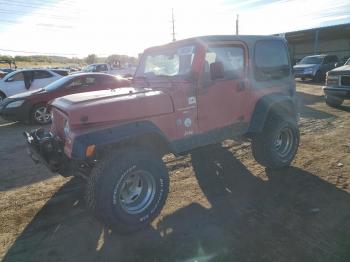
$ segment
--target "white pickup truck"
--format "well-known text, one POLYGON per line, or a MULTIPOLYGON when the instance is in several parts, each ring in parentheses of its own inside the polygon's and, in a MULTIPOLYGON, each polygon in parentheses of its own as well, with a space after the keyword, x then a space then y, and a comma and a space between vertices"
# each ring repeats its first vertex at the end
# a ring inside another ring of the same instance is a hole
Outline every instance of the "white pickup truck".
POLYGON ((97 72, 115 75, 119 75, 123 77, 131 77, 134 75, 136 68, 131 66, 125 68, 119 67, 113 67, 112 65, 105 63, 101 63, 97 64, 91 64, 85 67, 82 71, 85 72, 97 72))

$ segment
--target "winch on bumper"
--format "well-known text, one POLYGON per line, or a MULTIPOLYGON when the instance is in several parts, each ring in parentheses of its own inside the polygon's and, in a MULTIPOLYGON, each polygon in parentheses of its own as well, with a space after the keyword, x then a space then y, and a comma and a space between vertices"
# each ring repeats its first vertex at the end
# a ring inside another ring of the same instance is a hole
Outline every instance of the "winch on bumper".
POLYGON ((28 153, 32 159, 36 163, 41 163, 45 165, 53 172, 57 172, 65 176, 69 162, 63 151, 64 144, 62 140, 58 137, 54 135, 50 132, 44 129, 40 128, 40 129, 33 130, 30 132, 25 132, 23 133, 26 138, 27 143, 28 147, 28 153))

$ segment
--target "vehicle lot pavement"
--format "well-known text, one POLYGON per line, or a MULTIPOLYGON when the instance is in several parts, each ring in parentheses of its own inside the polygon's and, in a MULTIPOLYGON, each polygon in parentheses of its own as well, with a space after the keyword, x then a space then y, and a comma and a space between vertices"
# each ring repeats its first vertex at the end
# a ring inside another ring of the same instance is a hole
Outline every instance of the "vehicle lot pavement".
POLYGON ((214 146, 198 150, 192 154, 181 158, 165 157, 171 174, 171 185, 168 200, 161 214, 148 229, 132 235, 119 235, 99 224, 86 209, 83 197, 83 187, 77 179, 68 179, 49 173, 44 167, 36 166, 27 156, 22 132, 35 127, 0 121, 0 260, 9 261, 239 261, 350 261, 350 103, 346 102, 339 110, 325 106, 320 85, 298 83, 298 91, 301 101, 301 145, 295 160, 290 168, 277 171, 266 170, 253 160, 248 143, 226 141, 222 147, 214 146))

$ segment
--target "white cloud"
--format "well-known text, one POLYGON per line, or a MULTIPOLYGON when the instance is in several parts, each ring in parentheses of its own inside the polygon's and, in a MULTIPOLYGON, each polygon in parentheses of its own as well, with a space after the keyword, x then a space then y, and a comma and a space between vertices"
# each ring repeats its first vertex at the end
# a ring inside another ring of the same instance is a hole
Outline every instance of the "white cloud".
POLYGON ((7 40, 1 42, 0 48, 18 50, 31 50, 46 53, 73 53, 79 56, 85 56, 90 53, 95 53, 99 55, 106 55, 114 53, 136 55, 148 47, 165 43, 171 41, 171 8, 174 8, 176 24, 177 39, 209 34, 233 34, 235 30, 235 14, 240 13, 240 34, 268 34, 295 30, 316 27, 328 22, 335 22, 341 19, 349 19, 349 15, 350 5, 348 1, 336 0, 305 0, 277 1, 264 4, 260 0, 237 1, 225 1, 197 0, 191 1, 187 0, 169 1, 157 0, 139 1, 135 0, 121 1, 109 0, 89 1, 77 0, 66 2, 62 0, 50 11, 47 6, 21 18, 17 24, 8 26, 6 30, 0 33, 0 38, 7 40), (66 20, 52 18, 56 16, 68 17, 66 20))

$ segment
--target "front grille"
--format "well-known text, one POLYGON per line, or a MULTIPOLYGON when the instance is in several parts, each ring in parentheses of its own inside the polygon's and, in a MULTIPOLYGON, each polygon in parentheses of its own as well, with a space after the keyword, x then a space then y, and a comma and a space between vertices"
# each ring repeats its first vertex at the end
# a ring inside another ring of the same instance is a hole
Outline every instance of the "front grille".
POLYGON ((341 76, 341 85, 344 86, 350 86, 350 76, 341 76))
POLYGON ((297 74, 302 74, 304 71, 304 69, 294 69, 294 73, 297 74))
POLYGON ((61 111, 56 108, 53 108, 52 112, 53 116, 53 120, 52 124, 51 129, 52 132, 57 135, 62 139, 64 139, 64 125, 66 117, 65 116, 61 111))

